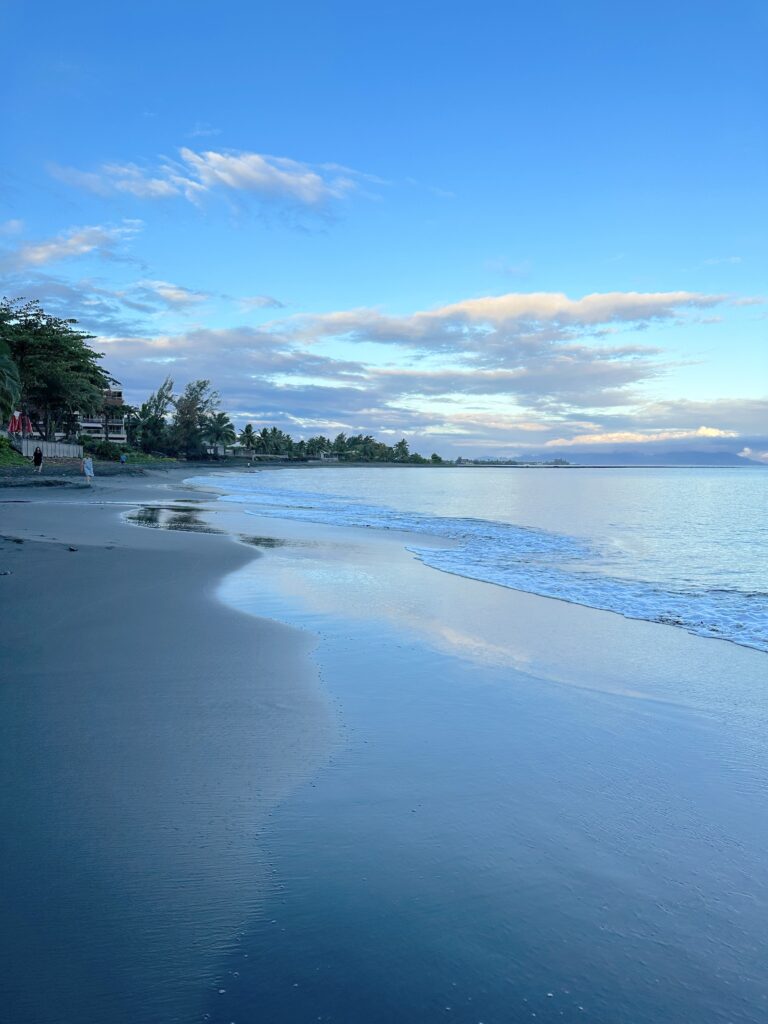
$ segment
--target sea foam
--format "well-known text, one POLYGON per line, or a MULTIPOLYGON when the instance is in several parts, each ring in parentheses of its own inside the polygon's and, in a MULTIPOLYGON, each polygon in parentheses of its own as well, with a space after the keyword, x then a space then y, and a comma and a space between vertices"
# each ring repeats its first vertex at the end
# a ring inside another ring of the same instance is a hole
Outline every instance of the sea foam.
POLYGON ((637 578, 632 578, 632 565, 622 565, 621 575, 612 575, 615 561, 606 550, 583 538, 481 518, 441 516, 369 503, 344 495, 265 486, 263 474, 242 476, 199 478, 194 482, 227 490, 221 500, 243 504, 251 514, 322 524, 406 532, 431 538, 429 547, 409 542, 407 549, 425 565, 442 571, 517 590, 617 613, 626 617, 668 624, 702 636, 727 640, 768 653, 768 596, 765 592, 704 585, 700 581, 678 581, 676 587, 642 577, 642 568, 637 566, 637 578), (447 541, 445 548, 433 543, 441 539, 447 541))

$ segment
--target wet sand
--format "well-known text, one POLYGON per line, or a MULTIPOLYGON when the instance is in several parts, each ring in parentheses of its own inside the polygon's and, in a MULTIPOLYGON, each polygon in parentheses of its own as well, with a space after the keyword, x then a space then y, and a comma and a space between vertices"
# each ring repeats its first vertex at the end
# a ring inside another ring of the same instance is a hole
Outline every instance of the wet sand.
POLYGON ((259 556, 256 551, 222 536, 138 529, 121 521, 122 503, 136 500, 174 503, 191 497, 177 474, 99 481, 92 492, 13 489, 3 494, 0 559, 3 610, 0 733, 3 886, 1 947, 4 981, 0 1018, 18 1023, 194 1020, 222 959, 256 906, 276 885, 264 862, 259 830, 279 800, 322 763, 335 742, 336 719, 317 683, 308 634, 233 611, 214 598, 221 577, 259 556))
MULTIPOLYGON (((760 1024, 768 1008, 768 784, 766 661, 762 653, 666 627, 432 571, 406 552, 407 536, 248 517, 253 527, 285 543, 270 550, 258 572, 247 566, 225 579, 220 595, 238 609, 256 609, 321 637, 314 656, 331 691, 342 703, 346 743, 314 780, 284 801, 272 819, 267 849, 286 888, 256 914, 209 1005, 210 1021, 268 1020, 382 1024, 394 1020, 499 1024, 526 1020, 604 1024, 760 1024)), ((219 511, 216 522, 239 522, 237 511, 219 511)))

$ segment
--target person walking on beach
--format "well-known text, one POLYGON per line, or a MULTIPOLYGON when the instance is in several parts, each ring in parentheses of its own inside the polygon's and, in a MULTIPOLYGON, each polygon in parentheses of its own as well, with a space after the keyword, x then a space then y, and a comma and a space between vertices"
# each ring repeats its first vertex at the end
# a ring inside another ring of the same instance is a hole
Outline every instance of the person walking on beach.
POLYGON ((94 477, 94 468, 92 459, 90 455, 84 455, 82 462, 82 470, 89 486, 91 485, 94 477))
POLYGON ((35 473, 41 473, 43 461, 43 453, 41 448, 37 446, 34 451, 33 456, 33 465, 35 473))

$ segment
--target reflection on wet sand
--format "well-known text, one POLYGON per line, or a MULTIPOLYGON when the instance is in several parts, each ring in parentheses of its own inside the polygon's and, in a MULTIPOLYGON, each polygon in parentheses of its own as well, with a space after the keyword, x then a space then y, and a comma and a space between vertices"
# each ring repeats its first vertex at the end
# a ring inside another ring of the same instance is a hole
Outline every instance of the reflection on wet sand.
POLYGON ((240 534, 238 539, 243 543, 260 548, 274 548, 286 546, 288 541, 277 538, 271 537, 240 534))
POLYGON ((226 532, 216 528, 205 522, 197 511, 182 505, 156 506, 145 505, 126 514, 126 520, 134 524, 151 528, 210 534, 221 534, 226 532))

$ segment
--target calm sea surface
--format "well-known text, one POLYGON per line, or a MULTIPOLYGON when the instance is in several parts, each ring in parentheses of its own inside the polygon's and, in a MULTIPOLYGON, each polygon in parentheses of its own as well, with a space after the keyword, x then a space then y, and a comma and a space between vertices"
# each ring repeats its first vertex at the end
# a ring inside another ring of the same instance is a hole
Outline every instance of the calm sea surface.
POLYGON ((413 553, 435 569, 650 621, 665 622, 705 636, 718 637, 768 652, 768 470, 747 467, 736 469, 693 469, 551 470, 446 468, 415 471, 411 469, 346 469, 312 472, 293 470, 207 479, 227 491, 227 500, 239 502, 260 515, 322 523, 407 531, 430 538, 430 547, 411 546, 413 553), (446 547, 433 547, 442 538, 446 547))

